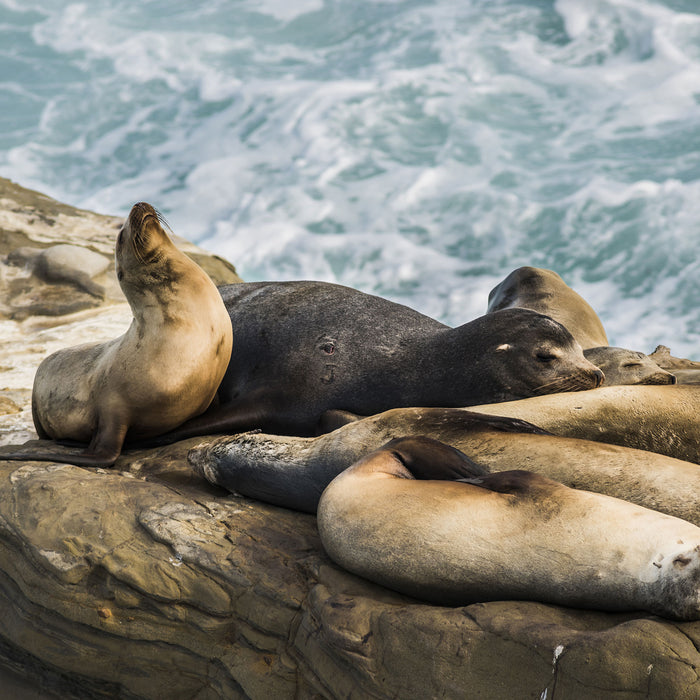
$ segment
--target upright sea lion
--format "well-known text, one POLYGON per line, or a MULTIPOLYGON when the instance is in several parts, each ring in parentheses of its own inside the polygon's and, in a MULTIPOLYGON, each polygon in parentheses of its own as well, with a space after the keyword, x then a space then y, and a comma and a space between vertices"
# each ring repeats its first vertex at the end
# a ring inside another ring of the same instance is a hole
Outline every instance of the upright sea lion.
POLYGON ((215 285, 202 269, 176 248, 162 227, 157 211, 147 203, 139 203, 134 206, 118 235, 116 245, 116 270, 118 279, 134 315, 133 321, 125 334, 109 342, 77 346, 56 352, 42 362, 36 373, 32 397, 34 423, 40 437, 89 443, 87 448, 79 452, 67 452, 52 448, 44 453, 8 452, 0 455, 0 459, 48 460, 88 466, 110 466, 119 455, 125 438, 144 438, 160 434, 203 412, 210 404, 225 372, 231 355, 232 331, 228 314, 215 285))
POLYGON ((693 620, 700 618, 700 527, 608 496, 568 488, 547 478, 519 470, 475 478, 469 483, 434 480, 439 472, 442 444, 416 450, 412 439, 396 441, 369 455, 338 476, 324 491, 318 508, 318 526, 323 546, 334 561, 348 570, 394 590, 437 604, 460 605, 499 599, 527 599, 581 608, 612 610, 644 610, 674 619, 693 620), (424 470, 432 480, 416 481, 415 471, 424 470))
POLYGON ((605 378, 605 385, 670 384, 676 384, 676 376, 662 369, 646 355, 642 353, 612 346, 604 346, 585 349, 584 356, 603 371, 605 378))
POLYGON ((332 432, 315 438, 293 437, 251 433, 214 439, 190 451, 189 460, 194 469, 214 484, 273 504, 315 513, 320 495, 333 478, 357 461, 393 438, 408 435, 420 435, 435 438, 464 452, 487 472, 525 469, 570 486, 616 497, 687 520, 700 526, 700 468, 695 464, 652 452, 580 439, 554 436, 522 420, 476 413, 466 409, 409 407, 391 410, 348 423, 332 432))
POLYGON ((601 371, 583 357, 580 347, 564 327, 545 316, 527 309, 508 309, 482 317, 453 329, 402 305, 338 285, 319 282, 264 282, 225 286, 219 289, 230 315, 236 339, 236 348, 218 392, 218 405, 161 440, 171 440, 218 432, 232 433, 257 428, 271 432, 304 435, 314 434, 321 414, 333 408, 364 414, 376 413, 397 406, 428 405, 461 406, 562 391, 572 391, 597 387, 604 377, 601 371))
POLYGON ((550 270, 532 267, 521 267, 510 273, 501 283, 491 290, 488 300, 488 312, 517 307, 528 308, 551 317, 567 328, 584 349, 609 345, 603 325, 592 307, 577 293, 567 285, 557 273, 550 270))

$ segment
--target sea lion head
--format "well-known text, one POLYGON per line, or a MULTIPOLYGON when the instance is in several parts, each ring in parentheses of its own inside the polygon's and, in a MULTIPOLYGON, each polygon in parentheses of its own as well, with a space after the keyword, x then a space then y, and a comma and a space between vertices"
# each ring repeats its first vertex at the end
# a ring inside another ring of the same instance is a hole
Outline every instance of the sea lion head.
POLYGON ((162 225, 166 223, 161 214, 148 203, 141 202, 134 205, 117 236, 115 255, 115 264, 117 277, 125 293, 133 283, 142 284, 144 272, 152 271, 157 268, 165 256, 165 250, 174 247, 162 225))
POLYGON ((676 384, 676 378, 673 374, 661 368, 648 356, 641 352, 610 346, 603 346, 584 350, 585 357, 596 365, 605 373, 605 385, 649 385, 676 384))
POLYGON ((586 358, 580 345, 563 325, 547 316, 524 308, 512 308, 493 312, 487 315, 494 318, 496 331, 489 334, 490 351, 495 373, 505 388, 502 400, 512 400, 536 395, 592 389, 601 385, 604 379, 604 373, 586 358))

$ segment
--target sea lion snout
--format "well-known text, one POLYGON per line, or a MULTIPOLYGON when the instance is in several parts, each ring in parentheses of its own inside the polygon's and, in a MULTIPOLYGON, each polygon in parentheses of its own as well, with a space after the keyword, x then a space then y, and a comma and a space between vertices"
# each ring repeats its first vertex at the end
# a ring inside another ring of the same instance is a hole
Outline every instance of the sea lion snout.
POLYGON ((605 379, 604 373, 597 367, 593 373, 595 388, 600 387, 603 383, 605 379))
POLYGON ((128 219, 131 225, 141 225, 148 216, 158 217, 156 209, 153 206, 146 202, 139 202, 134 205, 130 211, 128 219))

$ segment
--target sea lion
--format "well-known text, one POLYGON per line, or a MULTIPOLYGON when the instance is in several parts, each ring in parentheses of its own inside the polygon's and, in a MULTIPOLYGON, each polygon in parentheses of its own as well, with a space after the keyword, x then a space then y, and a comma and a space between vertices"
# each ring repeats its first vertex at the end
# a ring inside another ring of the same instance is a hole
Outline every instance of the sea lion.
POLYGON ((313 438, 281 436, 252 433, 214 439, 189 451, 188 459, 195 470, 214 484, 273 504, 314 513, 323 490, 333 478, 357 461, 393 438, 408 435, 420 435, 435 438, 460 450, 482 467, 485 473, 519 469, 531 471, 569 486, 620 498, 700 525, 700 470, 697 465, 652 452, 580 439, 555 436, 522 420, 476 413, 470 410, 450 408, 410 408, 395 409, 350 422, 330 433, 313 438))
POLYGON ((659 384, 675 384, 677 380, 674 375, 662 369, 646 355, 642 353, 612 346, 604 346, 585 349, 584 356, 603 371, 605 378, 604 382, 605 386, 618 385, 659 384))
POLYGON ((700 370, 700 362, 684 358, 679 358, 671 355, 669 347, 662 345, 658 345, 654 351, 649 356, 650 359, 663 369, 672 370, 675 375, 675 370, 700 370))
MULTIPOLYGON (((456 421, 449 421, 459 435, 485 431, 497 432, 511 431, 519 437, 526 432, 545 433, 540 429, 523 421, 474 413, 457 409, 426 409, 404 408, 390 411, 353 422, 337 430, 314 438, 272 435, 256 432, 218 438, 190 450, 187 459, 195 471, 215 485, 270 503, 315 514, 321 493, 333 478, 360 458, 395 437, 408 434, 437 435, 436 428, 443 423, 443 412, 456 411, 456 421), (413 418, 396 424, 380 418, 397 412, 410 414, 413 418)), ((469 475, 486 474, 489 470, 471 465, 469 475)), ((468 475, 455 470, 454 478, 468 475)))
POLYGON ((218 406, 156 442, 168 441, 218 432, 234 433, 256 428, 275 433, 314 435, 321 414, 335 408, 368 415, 398 406, 427 405, 463 406, 561 391, 574 391, 599 386, 604 374, 583 357, 582 350, 562 325, 529 309, 508 309, 487 315, 453 329, 400 304, 335 284, 302 281, 249 283, 220 287, 236 337, 236 348, 218 392, 218 406))
POLYGON ((394 590, 435 604, 460 605, 499 599, 527 599, 573 607, 616 611, 645 610, 671 619, 690 620, 700 619, 700 528, 685 521, 603 495, 572 489, 539 475, 524 471, 504 472, 460 482, 436 480, 443 446, 435 443, 430 451, 422 444, 418 452, 410 439, 396 441, 364 458, 333 480, 320 499, 317 525, 324 548, 334 561, 348 570, 394 590), (431 474, 430 480, 416 480, 417 467, 431 474), (427 468, 419 463, 428 458, 427 468))
POLYGON ((574 395, 561 394, 532 398, 500 404, 496 403, 472 407, 474 411, 496 415, 505 415, 531 422, 557 435, 592 440, 652 451, 695 463, 700 463, 700 428, 697 421, 700 410, 700 390, 696 385, 678 385, 664 386, 612 386, 578 393, 574 395))
POLYGON ((675 369, 673 370, 677 383, 684 384, 696 385, 700 384, 700 369, 675 369))
POLYGON ((603 325, 592 307, 577 293, 567 285, 557 273, 550 270, 532 267, 521 267, 510 273, 504 280, 491 290, 488 299, 488 312, 517 307, 528 308, 551 317, 567 328, 584 349, 609 345, 603 325))
POLYGON ((44 453, 8 452, 0 455, 0 459, 48 460, 88 466, 111 466, 119 455, 125 438, 144 438, 160 434, 203 412, 210 404, 227 368, 232 346, 232 331, 228 314, 215 285, 201 268, 175 247, 162 226, 158 212, 150 204, 138 203, 132 209, 116 240, 116 274, 135 318, 125 334, 109 342, 76 346, 56 352, 43 361, 36 372, 32 396, 33 419, 39 437, 90 443, 86 449, 68 453, 52 448, 44 453))

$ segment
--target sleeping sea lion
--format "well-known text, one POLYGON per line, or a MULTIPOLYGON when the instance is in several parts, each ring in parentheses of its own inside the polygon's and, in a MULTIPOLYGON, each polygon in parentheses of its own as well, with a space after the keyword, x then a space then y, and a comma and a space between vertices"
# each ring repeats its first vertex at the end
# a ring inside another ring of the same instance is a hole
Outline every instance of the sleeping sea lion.
POLYGON ((616 611, 645 610, 671 619, 692 620, 700 619, 700 528, 690 523, 610 497, 574 489, 527 471, 502 472, 461 482, 438 480, 443 450, 453 450, 433 440, 428 448, 424 439, 410 438, 393 442, 367 456, 335 478, 322 495, 318 511, 319 534, 329 557, 347 570, 402 593, 440 605, 462 605, 498 599, 526 599, 575 607, 616 611))
POLYGON ((575 391, 600 386, 604 374, 584 357, 579 345, 562 325, 542 315, 527 309, 508 309, 487 315, 453 329, 408 307, 339 285, 319 282, 265 282, 231 285, 219 289, 230 315, 237 346, 218 392, 218 403, 212 409, 156 442, 172 441, 203 434, 240 432, 254 428, 281 434, 314 435, 322 413, 335 408, 370 415, 397 406, 464 406, 562 391, 575 391))
POLYGON ((560 394, 530 398, 501 404, 497 403, 477 406, 473 410, 494 415, 508 416, 531 422, 557 435, 592 440, 652 451, 694 463, 700 463, 700 430, 698 426, 700 411, 700 389, 696 385, 677 385, 663 386, 620 386, 602 387, 593 391, 580 392, 575 395, 560 394))
POLYGON ((604 386, 621 385, 660 384, 674 384, 678 381, 673 374, 661 368, 647 356, 643 353, 612 346, 603 346, 585 349, 584 356, 595 365, 602 370, 605 376, 604 386))
POLYGON ((195 470, 213 483, 233 491, 277 505, 315 513, 321 493, 333 478, 360 459, 392 439, 407 435, 421 435, 437 439, 465 453, 487 473, 519 469, 531 471, 569 486, 620 498, 700 525, 700 468, 695 464, 652 452, 582 439, 555 436, 523 420, 477 413, 467 409, 410 407, 390 410, 380 414, 354 420, 347 413, 343 417, 348 423, 331 432, 314 438, 248 433, 210 440, 189 451, 188 459, 195 470))

